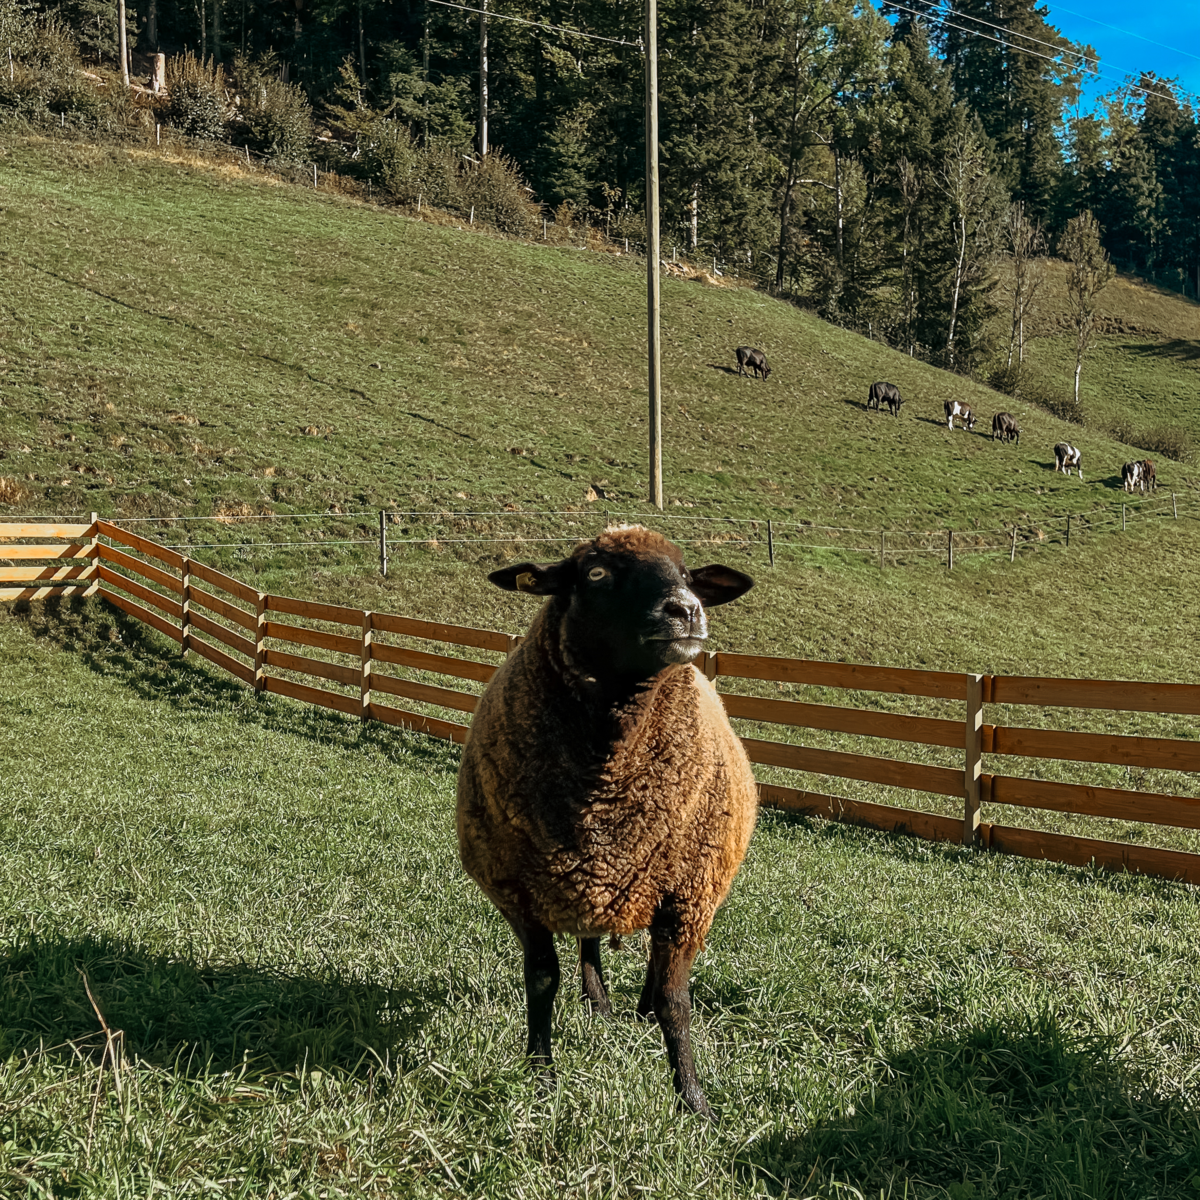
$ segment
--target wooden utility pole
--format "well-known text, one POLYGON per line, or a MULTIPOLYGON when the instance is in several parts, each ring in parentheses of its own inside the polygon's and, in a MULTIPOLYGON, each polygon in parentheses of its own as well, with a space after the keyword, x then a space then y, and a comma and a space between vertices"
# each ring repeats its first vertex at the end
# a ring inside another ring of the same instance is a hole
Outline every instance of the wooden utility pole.
POLYGON ((480 18, 479 101, 479 151, 481 160, 486 157, 488 150, 488 21, 487 14, 488 0, 482 0, 480 18))
POLYGON ((656 0, 646 0, 646 115, 646 192, 648 345, 650 502, 660 509, 663 505, 661 431, 660 257, 659 216, 658 131, 657 24, 656 0))
POLYGON ((125 0, 118 0, 118 44, 123 82, 126 87, 130 85, 126 17, 126 7, 125 0))

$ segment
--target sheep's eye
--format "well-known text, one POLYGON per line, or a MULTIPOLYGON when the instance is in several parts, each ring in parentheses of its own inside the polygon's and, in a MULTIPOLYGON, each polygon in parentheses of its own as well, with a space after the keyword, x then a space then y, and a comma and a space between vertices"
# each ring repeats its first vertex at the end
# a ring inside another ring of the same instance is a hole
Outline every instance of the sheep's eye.
POLYGON ((598 566, 591 569, 588 574, 588 579, 594 582, 598 581, 608 575, 608 571, 603 567, 598 566))

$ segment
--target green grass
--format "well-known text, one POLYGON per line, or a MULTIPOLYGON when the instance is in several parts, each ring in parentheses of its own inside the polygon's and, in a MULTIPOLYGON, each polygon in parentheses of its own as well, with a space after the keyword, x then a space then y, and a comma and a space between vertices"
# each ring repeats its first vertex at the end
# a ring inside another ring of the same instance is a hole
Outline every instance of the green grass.
POLYGON ((1195 895, 1173 884, 1047 866, 764 813, 745 866, 694 973, 699 1070, 722 1120, 714 1129, 676 1112, 659 1034, 630 1020, 642 972, 637 942, 608 955, 618 1018, 586 1019, 569 965, 556 1011, 557 1085, 545 1092, 524 1071, 519 955, 510 931, 457 866, 452 825, 455 748, 251 694, 177 658, 154 636, 88 608, 52 621, 36 612, 0 622, 0 722, 6 761, 0 780, 0 853, 6 886, 0 922, 0 1165, 10 1195, 337 1195, 630 1196, 1188 1197, 1200 1182, 1200 1129, 1193 1105, 1200 1011, 1195 895), (114 1071, 84 979, 118 1042, 114 1071))
MULTIPOLYGON (((609 955, 618 1020, 587 1021, 567 975, 556 1013, 557 1086, 541 1091, 524 1071, 520 969, 514 938, 457 865, 452 819, 455 748, 247 692, 99 604, 37 604, 0 613, 0 1193, 19 1195, 473 1196, 1184 1197, 1199 1195, 1197 893, 1170 883, 1055 867, 767 813, 694 976, 699 1071, 722 1122, 711 1129, 676 1113, 659 1033, 628 1020, 640 986, 641 947, 609 955), (111 1056, 84 977, 117 1040, 111 1056)), ((635 262, 496 239, 187 161, 73 144, 13 140, 0 148, 0 511, 206 517, 221 512, 325 513, 321 520, 143 526, 163 540, 312 542, 196 551, 259 589, 515 632, 529 624, 531 605, 485 582, 498 558, 556 556, 563 547, 510 536, 578 537, 613 512, 645 509, 642 278, 635 262), (378 507, 489 511, 506 507, 579 510, 557 518, 404 519, 385 581, 367 544, 378 507)), ((1134 504, 1132 525, 1077 522, 1064 548, 1064 513, 1121 513, 1114 479, 1129 447, 1031 411, 1019 447, 994 447, 978 431, 1008 400, 754 293, 667 281, 664 311, 668 516, 691 561, 721 559, 752 571, 758 587, 714 617, 714 648, 947 670, 1200 682, 1194 631, 1197 478, 1189 467, 1159 463, 1162 486, 1181 494, 1179 522, 1134 504), (773 570, 758 531, 702 523, 700 514, 978 535, 1016 522, 1039 548, 958 559, 954 572, 911 552, 881 573, 870 558, 782 527, 773 570), (732 346, 762 344, 775 370, 762 387, 732 378, 732 346), (868 383, 890 377, 909 399, 899 422, 862 410, 868 383), (1063 436, 1084 447, 1087 483, 1052 475, 1049 448, 1063 436), (969 398, 984 418, 973 436, 938 424, 947 397, 969 398)), ((1132 357, 1108 342, 1084 380, 1116 415, 1138 422, 1135 390, 1165 413, 1194 369, 1169 350, 1132 357)), ((989 710, 989 720, 1195 739, 1194 721, 1143 714, 989 710)), ((984 819, 1194 849, 1195 833, 995 808, 984 819)), ((1121 283, 1139 344, 1186 341, 1194 307, 1121 283)), ((1008 761, 1003 769, 1196 796, 1194 776, 1008 761)), ((765 694, 951 715, 932 702, 762 685, 765 694)), ((819 790, 935 808, 944 802, 842 781, 804 780, 819 790)), ((807 743, 916 758, 920 748, 806 733, 807 743)))

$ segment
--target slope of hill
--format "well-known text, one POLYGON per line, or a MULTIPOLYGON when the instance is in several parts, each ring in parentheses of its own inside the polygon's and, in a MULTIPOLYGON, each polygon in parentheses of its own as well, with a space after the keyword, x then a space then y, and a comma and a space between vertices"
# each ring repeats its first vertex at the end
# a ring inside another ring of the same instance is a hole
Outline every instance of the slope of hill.
MULTIPOLYGON (((593 483, 615 504, 639 502, 646 490, 642 275, 636 262, 524 244, 422 223, 324 194, 181 164, 141 152, 27 141, 6 148, 0 180, 0 249, 5 265, 0 462, 7 510, 202 515, 241 505, 278 511, 389 507, 431 502, 461 508, 512 503, 543 507, 583 506, 593 483)), ((1093 429, 1066 425, 1034 409, 1024 412, 1021 447, 993 446, 985 430, 1006 397, 915 361, 755 292, 668 281, 664 286, 665 465, 668 500, 731 516, 776 516, 917 528, 995 526, 1113 501, 1126 449, 1093 429), (762 386, 734 377, 732 349, 743 342, 766 348, 775 372, 762 386), (899 421, 864 410, 867 386, 891 378, 909 400, 899 421), (1088 483, 1052 474, 1050 447, 1063 436, 1082 446, 1088 483), (967 399, 982 418, 974 433, 946 430, 942 402, 967 399)), ((1174 465, 1159 475, 1175 491, 1197 488, 1196 474, 1174 465)))

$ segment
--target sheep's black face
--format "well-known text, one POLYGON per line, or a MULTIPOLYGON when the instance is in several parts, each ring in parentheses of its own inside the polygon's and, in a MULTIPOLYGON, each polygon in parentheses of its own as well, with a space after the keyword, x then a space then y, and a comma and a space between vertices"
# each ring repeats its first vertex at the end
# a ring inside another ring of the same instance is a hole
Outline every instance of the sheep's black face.
POLYGON ((566 647, 578 664, 597 676, 615 675, 627 678, 648 678, 670 664, 689 663, 699 654, 708 635, 705 607, 734 600, 754 585, 748 575, 717 564, 689 572, 677 547, 660 536, 638 527, 610 530, 594 541, 580 546, 570 558, 556 564, 522 564, 493 573, 489 578, 503 588, 557 597, 566 647))

